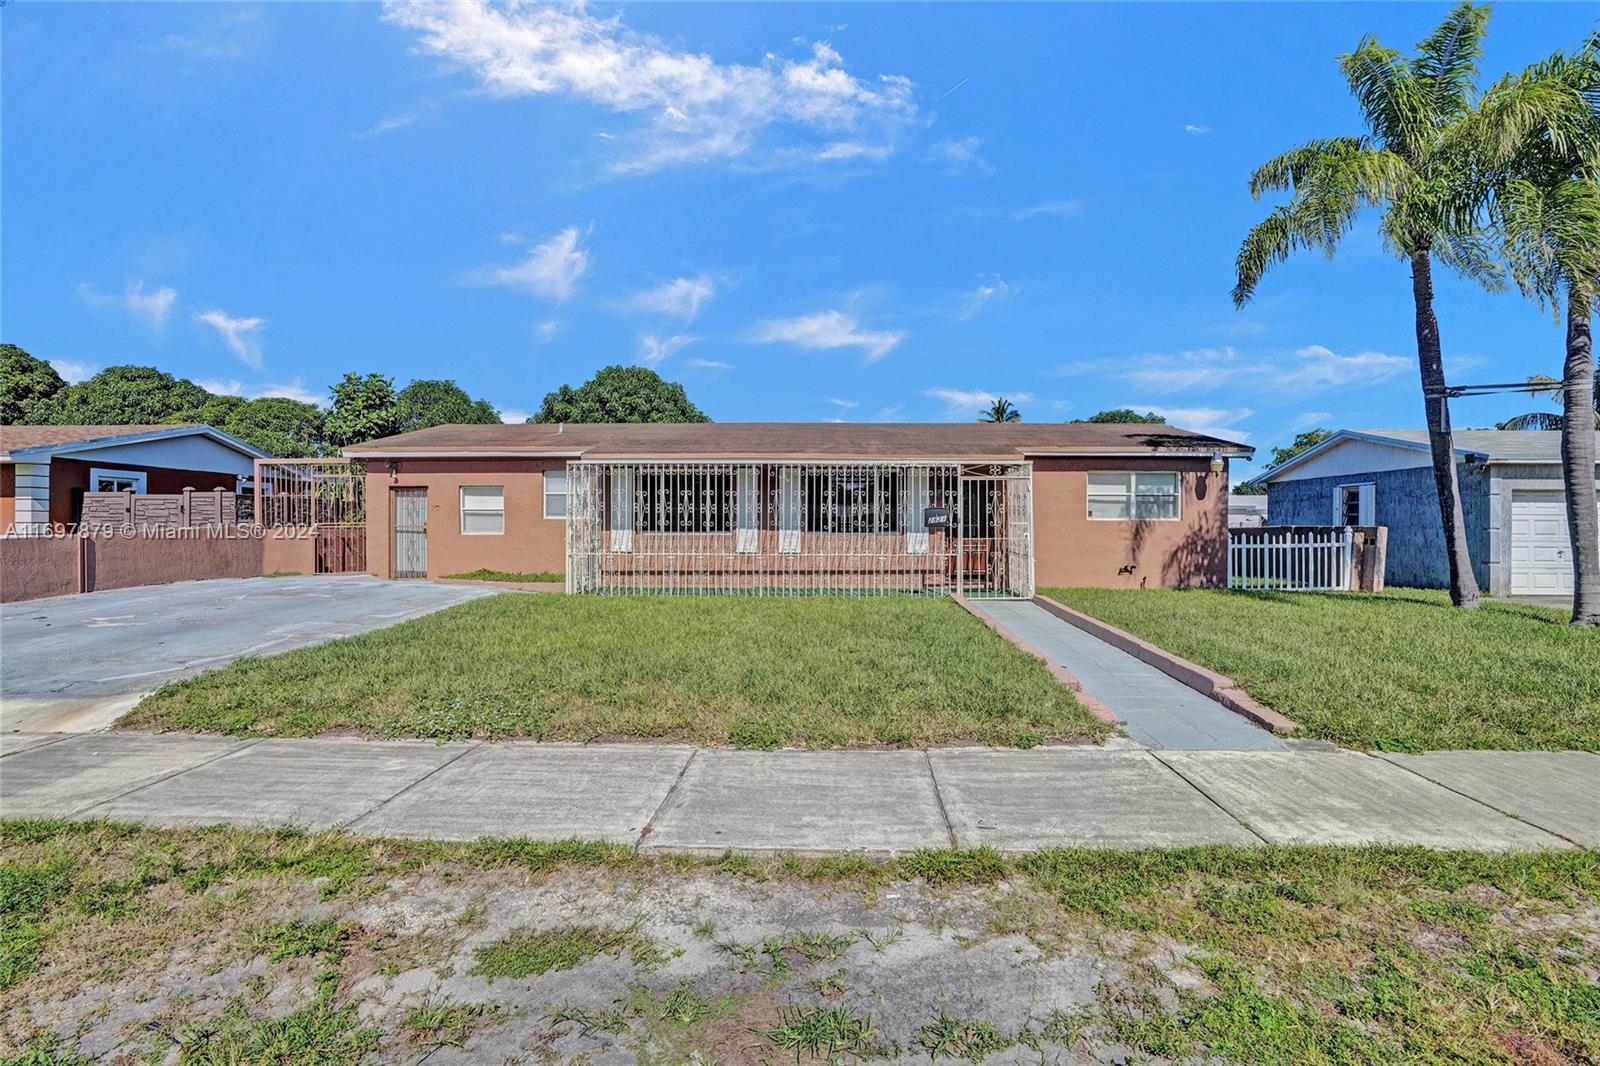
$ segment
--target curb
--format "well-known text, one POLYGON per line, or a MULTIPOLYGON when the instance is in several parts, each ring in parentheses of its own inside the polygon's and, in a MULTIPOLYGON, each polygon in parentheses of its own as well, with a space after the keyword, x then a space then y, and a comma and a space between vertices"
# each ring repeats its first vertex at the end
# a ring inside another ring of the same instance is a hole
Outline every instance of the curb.
POLYGON ((1249 719, 1277 734, 1293 733, 1301 729, 1299 723, 1254 699, 1241 689, 1233 679, 1168 652, 1123 630, 1075 610, 1047 597, 1035 595, 1032 602, 1059 618, 1154 667, 1188 687, 1212 699, 1231 711, 1249 719))
POLYGON ((1001 637, 1031 656, 1040 660, 1055 679, 1073 692, 1079 703, 1097 719, 1111 725, 1120 725, 1121 721, 1106 704, 1085 692, 1081 680, 1071 673, 1049 659, 1044 653, 1010 630, 976 609, 964 595, 953 594, 951 599, 1001 637))
POLYGON ((475 586, 525 592, 555 592, 560 593, 565 591, 565 584, 557 582, 516 582, 453 578, 431 578, 430 582, 443 584, 475 586))

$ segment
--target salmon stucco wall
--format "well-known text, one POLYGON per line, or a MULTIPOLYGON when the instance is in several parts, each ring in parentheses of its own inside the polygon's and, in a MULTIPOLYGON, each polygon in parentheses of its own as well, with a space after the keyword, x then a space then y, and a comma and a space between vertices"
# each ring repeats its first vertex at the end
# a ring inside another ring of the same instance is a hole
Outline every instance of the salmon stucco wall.
POLYGON ((430 578, 484 568, 512 572, 565 572, 565 519, 543 517, 544 471, 565 469, 566 459, 397 459, 392 473, 384 460, 369 461, 366 490, 368 516, 367 571, 381 577, 393 577, 392 547, 393 497, 396 488, 422 488, 427 490, 427 573, 430 578), (503 534, 462 534, 460 516, 460 487, 474 485, 504 487, 505 522, 503 534))
POLYGON ((15 466, 10 463, 0 464, 0 533, 12 527, 15 520, 15 466))
POLYGON ((237 476, 230 472, 200 471, 122 463, 109 460, 89 461, 56 457, 50 461, 50 519, 53 524, 66 525, 74 522, 74 490, 85 491, 89 486, 89 473, 93 466, 146 473, 146 492, 153 495, 177 494, 187 487, 201 492, 220 488, 231 492, 237 488, 237 476))
POLYGON ((1227 473, 1211 474, 1207 458, 1153 456, 1122 458, 1036 458, 1033 462, 1035 577, 1037 587, 1105 587, 1118 588, 1225 585, 1227 569, 1227 473), (1172 521, 1120 521, 1092 520, 1087 517, 1087 471, 1177 470, 1182 473, 1180 517, 1172 521))

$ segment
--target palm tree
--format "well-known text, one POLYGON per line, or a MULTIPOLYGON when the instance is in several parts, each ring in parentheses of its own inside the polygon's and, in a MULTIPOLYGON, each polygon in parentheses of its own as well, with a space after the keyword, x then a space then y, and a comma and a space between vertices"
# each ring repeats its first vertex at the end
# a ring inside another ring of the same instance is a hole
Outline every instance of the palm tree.
POLYGON ((998 423, 1014 423, 1023 421, 1020 411, 1006 399, 1002 397, 997 399, 976 419, 981 422, 998 423))
MULTIPOLYGON (((1516 415, 1496 425, 1497 429, 1519 431, 1559 431, 1564 427, 1565 421, 1563 414, 1552 411, 1534 411, 1516 415)), ((1543 374, 1535 374, 1526 377, 1527 391, 1530 395, 1544 396, 1559 406, 1563 404, 1564 390, 1562 381, 1543 374)), ((1593 421, 1596 428, 1600 430, 1600 375, 1590 374, 1593 380, 1592 395, 1593 421)))
POLYGON ((1458 488, 1438 324, 1433 307, 1432 268, 1435 260, 1494 289, 1501 276, 1479 225, 1485 195, 1473 164, 1471 114, 1477 65, 1489 9, 1463 2, 1419 46, 1412 59, 1367 37, 1338 62, 1369 128, 1368 134, 1310 141, 1262 165, 1251 178, 1252 195, 1287 189, 1292 197, 1249 232, 1238 252, 1233 300, 1238 307, 1249 301, 1266 270, 1300 249, 1320 249, 1330 256, 1363 207, 1381 207, 1384 246, 1410 264, 1420 376, 1450 578, 1452 603, 1476 608, 1480 592, 1471 567, 1458 488))
POLYGON ((1562 381, 1549 383, 1560 390, 1563 410, 1559 420, 1564 485, 1574 570, 1573 624, 1600 625, 1600 519, 1597 515, 1595 482, 1597 386, 1592 341, 1592 319, 1600 291, 1600 34, 1595 34, 1575 56, 1556 55, 1496 84, 1486 96, 1482 108, 1483 137, 1495 191, 1492 211, 1515 282, 1524 295, 1566 316, 1566 347, 1562 381))

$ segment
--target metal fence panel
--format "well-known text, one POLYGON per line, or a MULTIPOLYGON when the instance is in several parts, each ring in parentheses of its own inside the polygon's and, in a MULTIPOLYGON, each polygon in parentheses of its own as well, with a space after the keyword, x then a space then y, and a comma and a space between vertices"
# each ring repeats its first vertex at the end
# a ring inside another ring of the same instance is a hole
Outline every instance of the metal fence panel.
POLYGON ((567 583, 570 592, 709 594, 948 594, 959 590, 992 595, 1031 595, 1031 542, 1027 528, 1031 486, 1026 465, 964 470, 959 463, 813 462, 625 462, 575 461, 568 465, 567 583), (948 524, 928 526, 929 512, 946 516, 948 524))

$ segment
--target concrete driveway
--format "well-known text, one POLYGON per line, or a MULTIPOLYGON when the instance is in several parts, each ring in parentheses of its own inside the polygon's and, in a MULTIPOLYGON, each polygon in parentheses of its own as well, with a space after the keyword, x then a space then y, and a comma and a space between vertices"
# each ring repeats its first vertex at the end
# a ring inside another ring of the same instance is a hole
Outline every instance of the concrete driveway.
POLYGON ((92 593, 0 605, 0 732, 88 731, 107 727, 143 697, 166 682, 215 668, 242 657, 270 654, 380 628, 493 593, 482 587, 414 581, 388 581, 365 575, 320 576, 209 580, 92 593))

